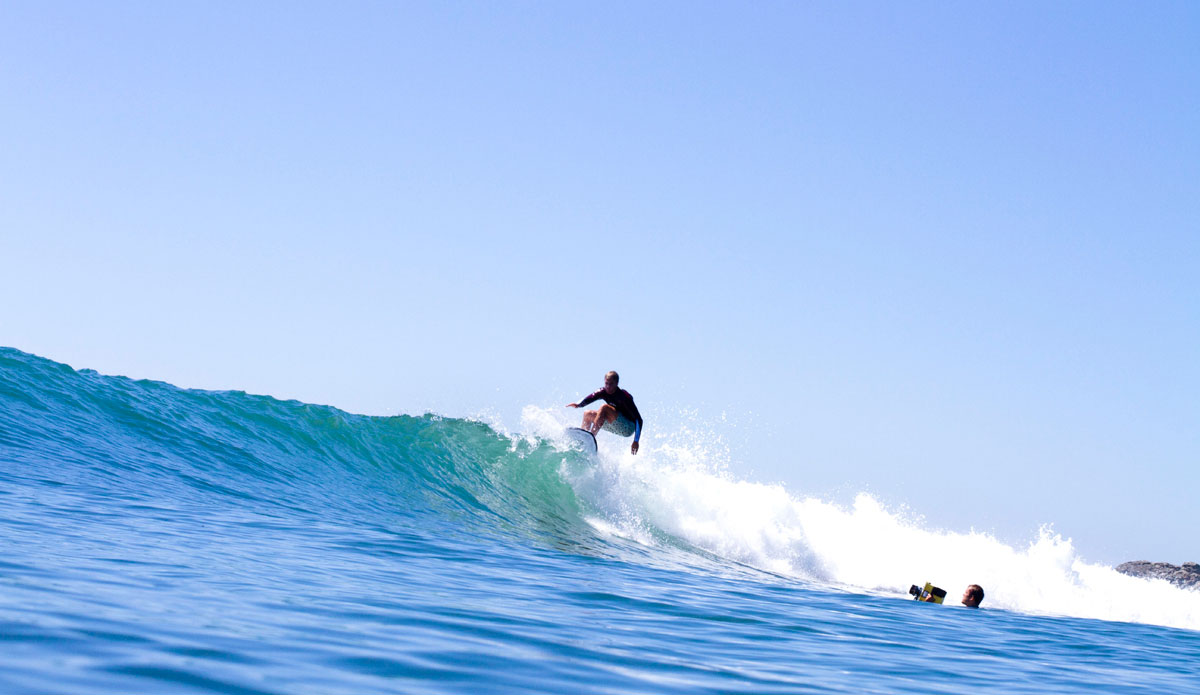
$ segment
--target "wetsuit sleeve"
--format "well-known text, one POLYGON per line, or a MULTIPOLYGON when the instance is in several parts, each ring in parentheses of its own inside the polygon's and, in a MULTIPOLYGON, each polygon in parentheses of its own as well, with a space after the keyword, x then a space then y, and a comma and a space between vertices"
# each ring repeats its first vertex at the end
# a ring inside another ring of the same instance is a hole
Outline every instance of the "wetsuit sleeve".
POLYGON ((595 401, 600 398, 601 391, 597 390, 599 391, 594 392, 586 397, 578 403, 579 407, 583 407, 595 401))
POLYGON ((628 405, 633 411, 635 426, 634 441, 639 442, 644 422, 636 405, 633 400, 632 396, 629 396, 628 401, 628 405))

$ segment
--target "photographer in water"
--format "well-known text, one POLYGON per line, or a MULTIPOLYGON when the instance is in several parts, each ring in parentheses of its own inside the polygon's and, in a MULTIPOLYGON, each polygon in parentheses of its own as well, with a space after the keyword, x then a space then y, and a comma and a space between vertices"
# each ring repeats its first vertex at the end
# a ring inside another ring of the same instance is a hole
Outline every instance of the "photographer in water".
MULTIPOLYGON (((927 583, 924 588, 913 585, 909 588, 909 593, 914 596, 914 600, 933 603, 942 604, 946 595, 944 590, 927 583)), ((971 608, 978 608, 984 597, 984 591, 979 584, 971 584, 965 590, 961 600, 962 605, 971 608)))
POLYGON ((962 604, 970 608, 978 608, 984 597, 984 591, 980 585, 976 584, 971 584, 965 590, 961 600, 962 604))

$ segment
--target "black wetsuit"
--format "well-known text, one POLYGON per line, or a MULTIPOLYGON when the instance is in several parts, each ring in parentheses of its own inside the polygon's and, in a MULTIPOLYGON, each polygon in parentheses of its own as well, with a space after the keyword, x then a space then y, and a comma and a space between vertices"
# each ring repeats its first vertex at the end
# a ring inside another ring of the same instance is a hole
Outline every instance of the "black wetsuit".
POLYGON ((606 403, 615 407, 619 413, 635 425, 634 441, 639 441, 643 423, 643 419, 635 404, 632 395, 623 389, 617 389, 614 393, 610 394, 602 388, 589 395, 580 402, 578 406, 583 407, 599 399, 603 399, 606 403))

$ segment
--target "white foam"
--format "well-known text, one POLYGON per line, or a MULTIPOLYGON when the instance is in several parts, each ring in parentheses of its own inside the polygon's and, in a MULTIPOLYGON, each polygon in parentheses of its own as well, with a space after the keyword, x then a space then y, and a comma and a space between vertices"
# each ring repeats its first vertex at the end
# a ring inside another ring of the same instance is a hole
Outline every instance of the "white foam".
MULTIPOLYGON (((735 479, 720 462, 728 456, 719 443, 681 445, 688 437, 664 437, 644 443, 639 456, 630 456, 622 439, 600 436, 600 464, 593 468, 563 472, 579 496, 600 511, 605 520, 593 524, 599 531, 652 544, 654 528, 716 555, 777 573, 905 596, 908 585, 930 581, 948 591, 947 603, 957 604, 966 585, 978 582, 986 591, 985 606, 1035 613, 1138 622, 1200 630, 1200 591, 1183 590, 1164 581, 1133 578, 1079 557, 1070 540, 1045 527, 1024 547, 1010 546, 985 533, 944 531, 924 528, 920 521, 886 508, 870 495, 861 492, 849 509, 821 499, 799 497, 780 486, 735 479)), ((548 411, 527 408, 522 424, 553 438, 567 423, 548 411)))

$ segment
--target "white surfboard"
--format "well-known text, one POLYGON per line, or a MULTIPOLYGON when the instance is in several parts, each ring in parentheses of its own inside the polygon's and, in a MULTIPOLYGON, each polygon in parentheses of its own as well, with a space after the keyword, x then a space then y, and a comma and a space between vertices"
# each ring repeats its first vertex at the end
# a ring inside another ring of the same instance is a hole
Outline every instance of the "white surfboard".
POLYGON ((583 429, 575 427, 565 429, 565 435, 568 440, 576 445, 589 455, 594 455, 598 453, 598 448, 595 437, 589 432, 583 429))

